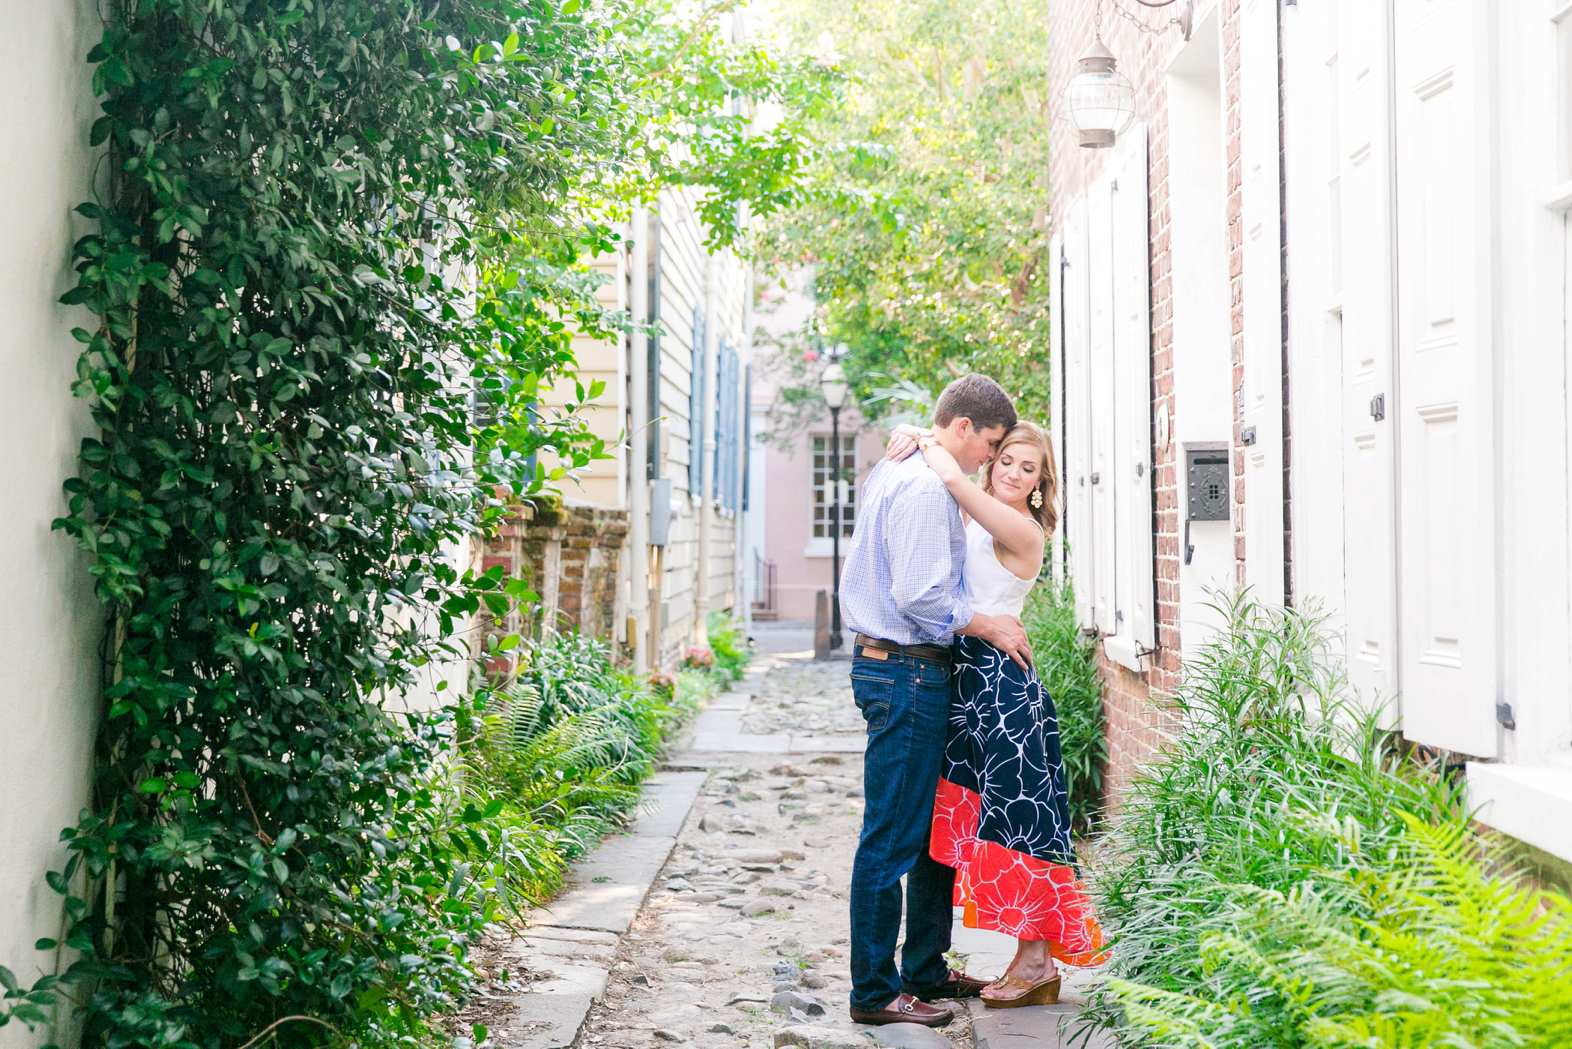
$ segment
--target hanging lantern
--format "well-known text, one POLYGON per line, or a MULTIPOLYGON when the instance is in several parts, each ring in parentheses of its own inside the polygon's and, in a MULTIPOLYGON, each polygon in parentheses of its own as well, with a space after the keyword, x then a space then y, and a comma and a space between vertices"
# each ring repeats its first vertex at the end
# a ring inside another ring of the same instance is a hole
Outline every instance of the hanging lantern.
POLYGON ((1130 126, 1135 116, 1133 87, 1127 79, 1117 71, 1115 57, 1098 36, 1089 50, 1079 61, 1079 71, 1064 89, 1070 120, 1079 132, 1081 146, 1088 148, 1106 148, 1114 145, 1118 136, 1130 126))

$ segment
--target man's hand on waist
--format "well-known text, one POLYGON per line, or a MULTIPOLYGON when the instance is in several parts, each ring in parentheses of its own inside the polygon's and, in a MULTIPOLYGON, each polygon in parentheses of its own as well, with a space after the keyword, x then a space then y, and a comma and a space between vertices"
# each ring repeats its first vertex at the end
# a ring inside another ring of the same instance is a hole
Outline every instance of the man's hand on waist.
POLYGON ((975 637, 988 642, 1007 654, 1024 669, 1029 669, 1033 658, 1028 637, 1020 620, 1013 616, 992 616, 978 613, 974 615, 966 626, 958 630, 958 634, 975 637))

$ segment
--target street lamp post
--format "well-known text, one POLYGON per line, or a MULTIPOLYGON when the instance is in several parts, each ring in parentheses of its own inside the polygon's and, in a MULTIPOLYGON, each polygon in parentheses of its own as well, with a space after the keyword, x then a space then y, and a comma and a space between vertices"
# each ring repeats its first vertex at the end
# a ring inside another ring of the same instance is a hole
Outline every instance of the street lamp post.
MULTIPOLYGON (((839 574, 841 526, 841 452, 839 446, 838 415, 844 405, 848 390, 843 367, 833 359, 820 376, 821 391, 832 419, 830 483, 833 490, 832 534, 832 588, 830 650, 840 649, 842 642, 839 596, 839 574)), ((837 351, 844 352, 844 347, 837 347, 837 351)))

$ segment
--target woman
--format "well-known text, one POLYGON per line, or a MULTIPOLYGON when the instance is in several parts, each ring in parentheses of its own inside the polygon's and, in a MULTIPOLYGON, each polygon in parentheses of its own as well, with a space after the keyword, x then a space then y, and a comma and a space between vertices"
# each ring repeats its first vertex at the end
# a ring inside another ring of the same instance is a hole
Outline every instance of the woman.
MULTIPOLYGON (((955 897, 968 927, 992 929, 1018 937, 1018 951, 1008 971, 981 993, 987 1006, 1013 1007, 1057 1002, 1061 982, 1055 959, 1074 965, 1099 965, 1105 958, 1102 934, 1077 878, 1055 710, 1034 670, 1024 669, 986 641, 958 636, 953 651, 953 697, 946 752, 936 802, 930 851, 936 860, 957 869, 955 897)), ((1057 469, 1047 436, 1039 426, 1022 422, 1005 436, 980 488, 962 473, 955 459, 926 432, 902 426, 891 439, 886 456, 899 460, 918 448, 956 500, 966 517, 967 551, 962 574, 964 591, 974 612, 1018 617, 1043 563, 1046 538, 1056 524, 1057 469)))

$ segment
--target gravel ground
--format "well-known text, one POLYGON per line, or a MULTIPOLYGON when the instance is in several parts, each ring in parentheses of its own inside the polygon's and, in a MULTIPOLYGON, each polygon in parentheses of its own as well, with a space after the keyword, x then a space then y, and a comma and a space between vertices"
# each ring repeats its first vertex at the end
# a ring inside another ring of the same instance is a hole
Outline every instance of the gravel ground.
POLYGON ((865 723, 854 703, 849 678, 849 663, 843 659, 819 663, 808 660, 781 660, 764 679, 760 690, 750 704, 742 719, 744 731, 750 733, 809 733, 819 736, 857 736, 865 732, 865 723))
MULTIPOLYGON (((870 1045, 848 1018, 847 886, 862 810, 861 757, 745 755, 715 769, 689 817, 670 862, 620 946, 604 1000, 592 1010, 578 1044, 589 1049, 635 1049, 682 1044, 708 1049, 766 1049, 783 1027, 805 1025, 838 1029, 819 1049, 833 1049, 842 1032, 845 1045, 870 1045)), ((845 682, 845 663, 778 670, 769 675, 772 690, 783 677, 828 695, 834 677, 845 682)), ((951 1045, 971 1049, 970 1025, 964 1010, 943 1032, 951 1045)))

